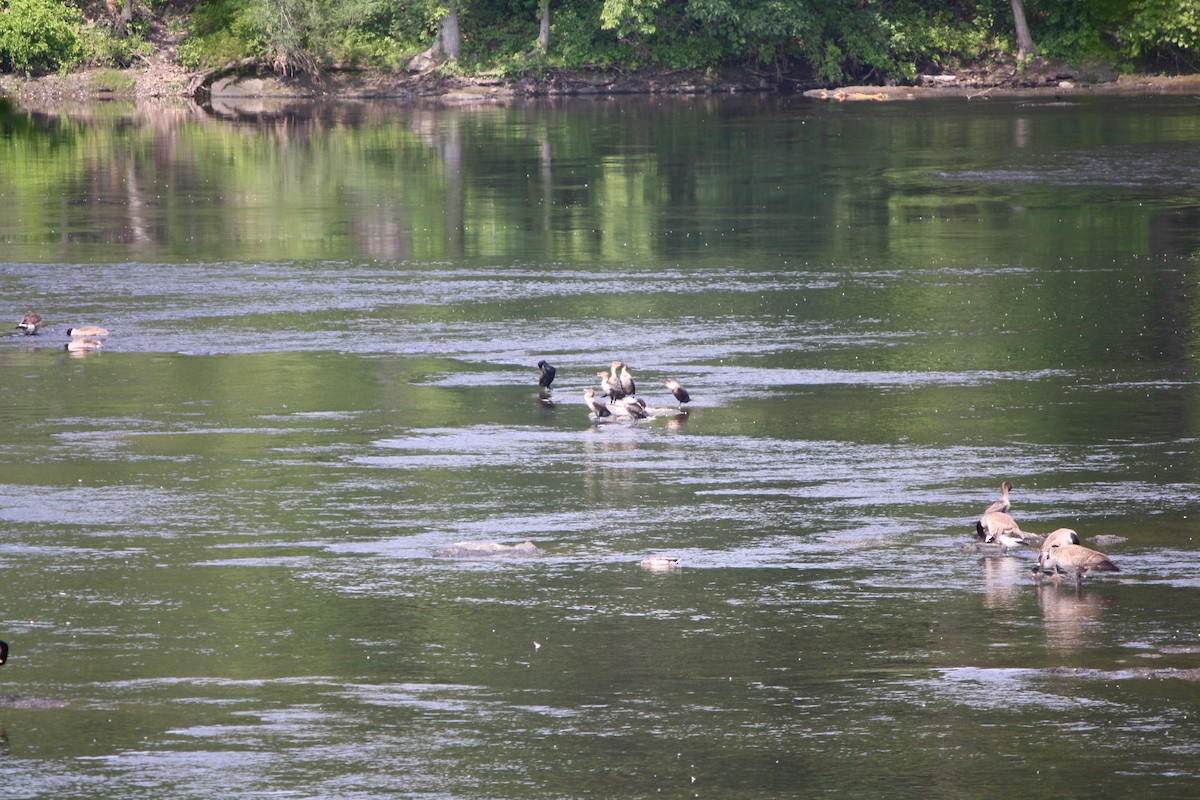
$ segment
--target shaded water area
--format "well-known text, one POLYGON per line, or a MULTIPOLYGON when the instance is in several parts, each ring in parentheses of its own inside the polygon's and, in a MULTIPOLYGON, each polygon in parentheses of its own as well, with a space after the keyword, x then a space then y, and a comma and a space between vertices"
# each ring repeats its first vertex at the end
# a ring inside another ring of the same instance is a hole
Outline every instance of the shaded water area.
POLYGON ((0 770, 6 798, 995 797, 1195 796, 1200 789, 1200 484, 1196 274, 1200 227, 1200 104, 1190 98, 825 105, 791 97, 600 100, 458 109, 338 104, 237 119, 101 104, 53 116, 6 108, 0 121, 0 299, 10 328, 29 310, 46 318, 42 335, 0 339, 0 558, 4 579, 0 634, 13 648, 0 673, 0 770), (972 551, 974 522, 1006 479, 1014 482, 1012 514, 1026 530, 1125 537, 1106 549, 1122 571, 1069 583, 1033 580, 1034 553, 972 551), (590 420, 581 394, 614 359, 629 363, 652 418, 590 420), (545 552, 539 557, 444 558, 454 542, 526 542, 545 552), (112 330, 101 352, 66 353, 66 328, 88 323, 112 330), (536 362, 559 368, 550 396, 538 396, 536 362), (659 381, 680 379, 694 399, 683 412, 659 381), (672 569, 644 569, 651 556, 679 558, 672 569))

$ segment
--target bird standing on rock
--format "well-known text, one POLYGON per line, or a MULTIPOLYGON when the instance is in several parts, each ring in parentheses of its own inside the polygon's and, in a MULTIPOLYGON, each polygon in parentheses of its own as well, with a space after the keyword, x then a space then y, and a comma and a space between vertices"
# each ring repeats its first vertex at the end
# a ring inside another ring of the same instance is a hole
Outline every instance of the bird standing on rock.
POLYGON ((692 401, 686 388, 681 385, 678 381, 672 378, 669 378, 662 381, 665 386, 670 390, 672 394, 681 406, 692 401))
POLYGON ((603 390, 603 395, 607 397, 610 402, 615 402, 625 397, 625 392, 620 388, 619 379, 613 376, 607 371, 602 371, 595 374, 601 379, 601 387, 603 390))
POLYGON ((595 390, 591 387, 584 389, 584 394, 585 402, 594 416, 598 418, 608 417, 612 414, 604 403, 595 397, 595 390))
POLYGON ((619 381, 622 391, 627 395, 636 395, 636 385, 626 363, 622 362, 619 366, 619 381))
POLYGON ((992 511, 984 514, 977 523, 976 534, 979 539, 986 543, 996 542, 1006 549, 1019 546, 1030 546, 1023 533, 1012 517, 1005 513, 996 511, 992 511))
POLYGON ((1000 498, 992 503, 985 511, 984 514, 995 512, 1007 513, 1010 509, 1011 505, 1009 498, 1009 492, 1013 487, 1011 483, 1007 480, 1002 483, 1000 498))
POLYGON ((549 389, 556 376, 556 368, 544 360, 540 360, 537 364, 540 371, 538 383, 543 388, 549 389))

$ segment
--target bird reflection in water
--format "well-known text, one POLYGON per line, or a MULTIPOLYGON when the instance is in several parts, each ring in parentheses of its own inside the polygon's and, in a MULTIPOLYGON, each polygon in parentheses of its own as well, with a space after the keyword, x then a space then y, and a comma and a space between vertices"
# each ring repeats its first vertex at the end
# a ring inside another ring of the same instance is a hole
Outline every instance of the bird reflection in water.
POLYGON ((1073 651, 1085 648, 1097 638, 1103 636, 1097 624, 1107 610, 1110 600, 1106 595, 1086 591, 1071 582, 1053 581, 1040 581, 1037 586, 1039 606, 1042 614, 1045 634, 1048 646, 1058 650, 1073 651), (1093 630, 1098 632, 1093 636, 1093 630))

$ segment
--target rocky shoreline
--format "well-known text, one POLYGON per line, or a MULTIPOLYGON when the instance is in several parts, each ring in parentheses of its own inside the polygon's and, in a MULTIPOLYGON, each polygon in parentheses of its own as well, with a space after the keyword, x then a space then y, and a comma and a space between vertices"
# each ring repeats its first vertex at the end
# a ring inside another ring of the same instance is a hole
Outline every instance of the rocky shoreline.
POLYGON ((802 93, 809 98, 843 102, 913 100, 950 97, 979 98, 1113 95, 1200 94, 1200 75, 1158 76, 1150 75, 1118 76, 1102 69, 1077 69, 1044 60, 1019 69, 1011 64, 920 77, 920 85, 824 87, 760 75, 743 70, 718 74, 682 71, 625 73, 620 71, 570 72, 549 71, 537 77, 512 80, 489 74, 449 78, 432 71, 416 74, 334 69, 320 77, 278 76, 265 65, 249 60, 205 73, 191 73, 160 53, 141 66, 128 69, 93 69, 29 78, 13 75, 0 75, 0 93, 27 107, 51 107, 64 102, 122 99, 137 101, 182 100, 208 106, 218 101, 237 103, 252 99, 298 100, 431 99, 449 105, 504 101, 516 98, 638 94, 706 95, 744 93, 802 93))

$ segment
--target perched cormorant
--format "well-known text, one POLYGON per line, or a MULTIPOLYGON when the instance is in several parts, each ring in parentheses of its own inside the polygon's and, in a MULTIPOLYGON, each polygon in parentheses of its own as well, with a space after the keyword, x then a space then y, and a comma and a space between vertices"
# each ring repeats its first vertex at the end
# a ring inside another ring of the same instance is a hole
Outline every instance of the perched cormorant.
POLYGON ((669 378, 662 381, 663 383, 671 392, 680 405, 689 403, 691 399, 687 389, 675 379, 669 378))
POLYGON ((624 397, 626 393, 620 388, 619 379, 614 376, 610 376, 609 371, 602 371, 595 374, 601 379, 601 387, 603 390, 603 395, 613 402, 618 401, 624 397))
POLYGON ((636 385, 632 376, 628 369, 628 365, 623 362, 619 364, 619 381, 622 391, 627 395, 632 395, 636 394, 636 385))
POLYGON ((537 365, 540 370, 540 374, 538 382, 541 387, 549 389, 556 376, 556 368, 544 360, 540 360, 537 365))
POLYGON ((584 394, 585 402, 588 406, 592 414, 598 418, 608 417, 612 414, 604 403, 595 397, 595 390, 590 387, 584 390, 584 394))

